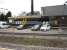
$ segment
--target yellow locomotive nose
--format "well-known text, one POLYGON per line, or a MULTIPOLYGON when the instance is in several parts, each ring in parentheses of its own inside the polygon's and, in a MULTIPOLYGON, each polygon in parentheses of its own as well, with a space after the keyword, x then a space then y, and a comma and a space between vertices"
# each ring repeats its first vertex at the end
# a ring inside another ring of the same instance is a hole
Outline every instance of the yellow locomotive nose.
POLYGON ((22 22, 22 26, 23 25, 27 24, 27 18, 23 18, 22 22))

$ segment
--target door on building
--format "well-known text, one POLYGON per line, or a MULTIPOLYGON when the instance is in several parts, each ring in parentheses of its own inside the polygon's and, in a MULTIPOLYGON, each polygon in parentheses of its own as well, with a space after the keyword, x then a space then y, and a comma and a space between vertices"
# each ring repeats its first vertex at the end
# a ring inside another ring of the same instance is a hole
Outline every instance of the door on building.
POLYGON ((62 18, 61 16, 61 28, 63 29, 67 29, 67 16, 63 16, 62 18))

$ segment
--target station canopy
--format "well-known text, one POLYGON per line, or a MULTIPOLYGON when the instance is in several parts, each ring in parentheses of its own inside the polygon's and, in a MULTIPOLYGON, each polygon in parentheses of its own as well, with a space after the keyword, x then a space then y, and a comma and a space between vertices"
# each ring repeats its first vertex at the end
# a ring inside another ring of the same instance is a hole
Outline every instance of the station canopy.
POLYGON ((17 16, 15 17, 8 17, 8 19, 18 19, 29 18, 41 18, 41 16, 17 16))

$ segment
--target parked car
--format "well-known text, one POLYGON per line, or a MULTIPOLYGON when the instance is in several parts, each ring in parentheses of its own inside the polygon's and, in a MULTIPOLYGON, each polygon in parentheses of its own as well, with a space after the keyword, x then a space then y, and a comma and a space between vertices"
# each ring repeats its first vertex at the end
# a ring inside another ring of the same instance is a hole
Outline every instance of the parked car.
POLYGON ((36 25, 34 25, 31 29, 31 30, 36 31, 40 29, 40 25, 38 24, 36 25))
POLYGON ((9 26, 6 21, 0 21, 0 28, 8 28, 9 26))
POLYGON ((19 25, 15 27, 18 29, 19 30, 23 29, 23 25, 19 25))

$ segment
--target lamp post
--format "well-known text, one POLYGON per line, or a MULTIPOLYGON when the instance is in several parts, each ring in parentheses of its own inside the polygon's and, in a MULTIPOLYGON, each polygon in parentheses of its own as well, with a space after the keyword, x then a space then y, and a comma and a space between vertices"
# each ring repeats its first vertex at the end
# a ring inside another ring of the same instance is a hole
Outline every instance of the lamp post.
POLYGON ((4 13, 6 14, 6 11, 9 9, 4 9, 4 13))
POLYGON ((3 8, 1 8, 1 13, 3 13, 3 8))
POLYGON ((34 6, 33 0, 31 0, 31 15, 34 15, 34 7, 33 4, 34 6))

